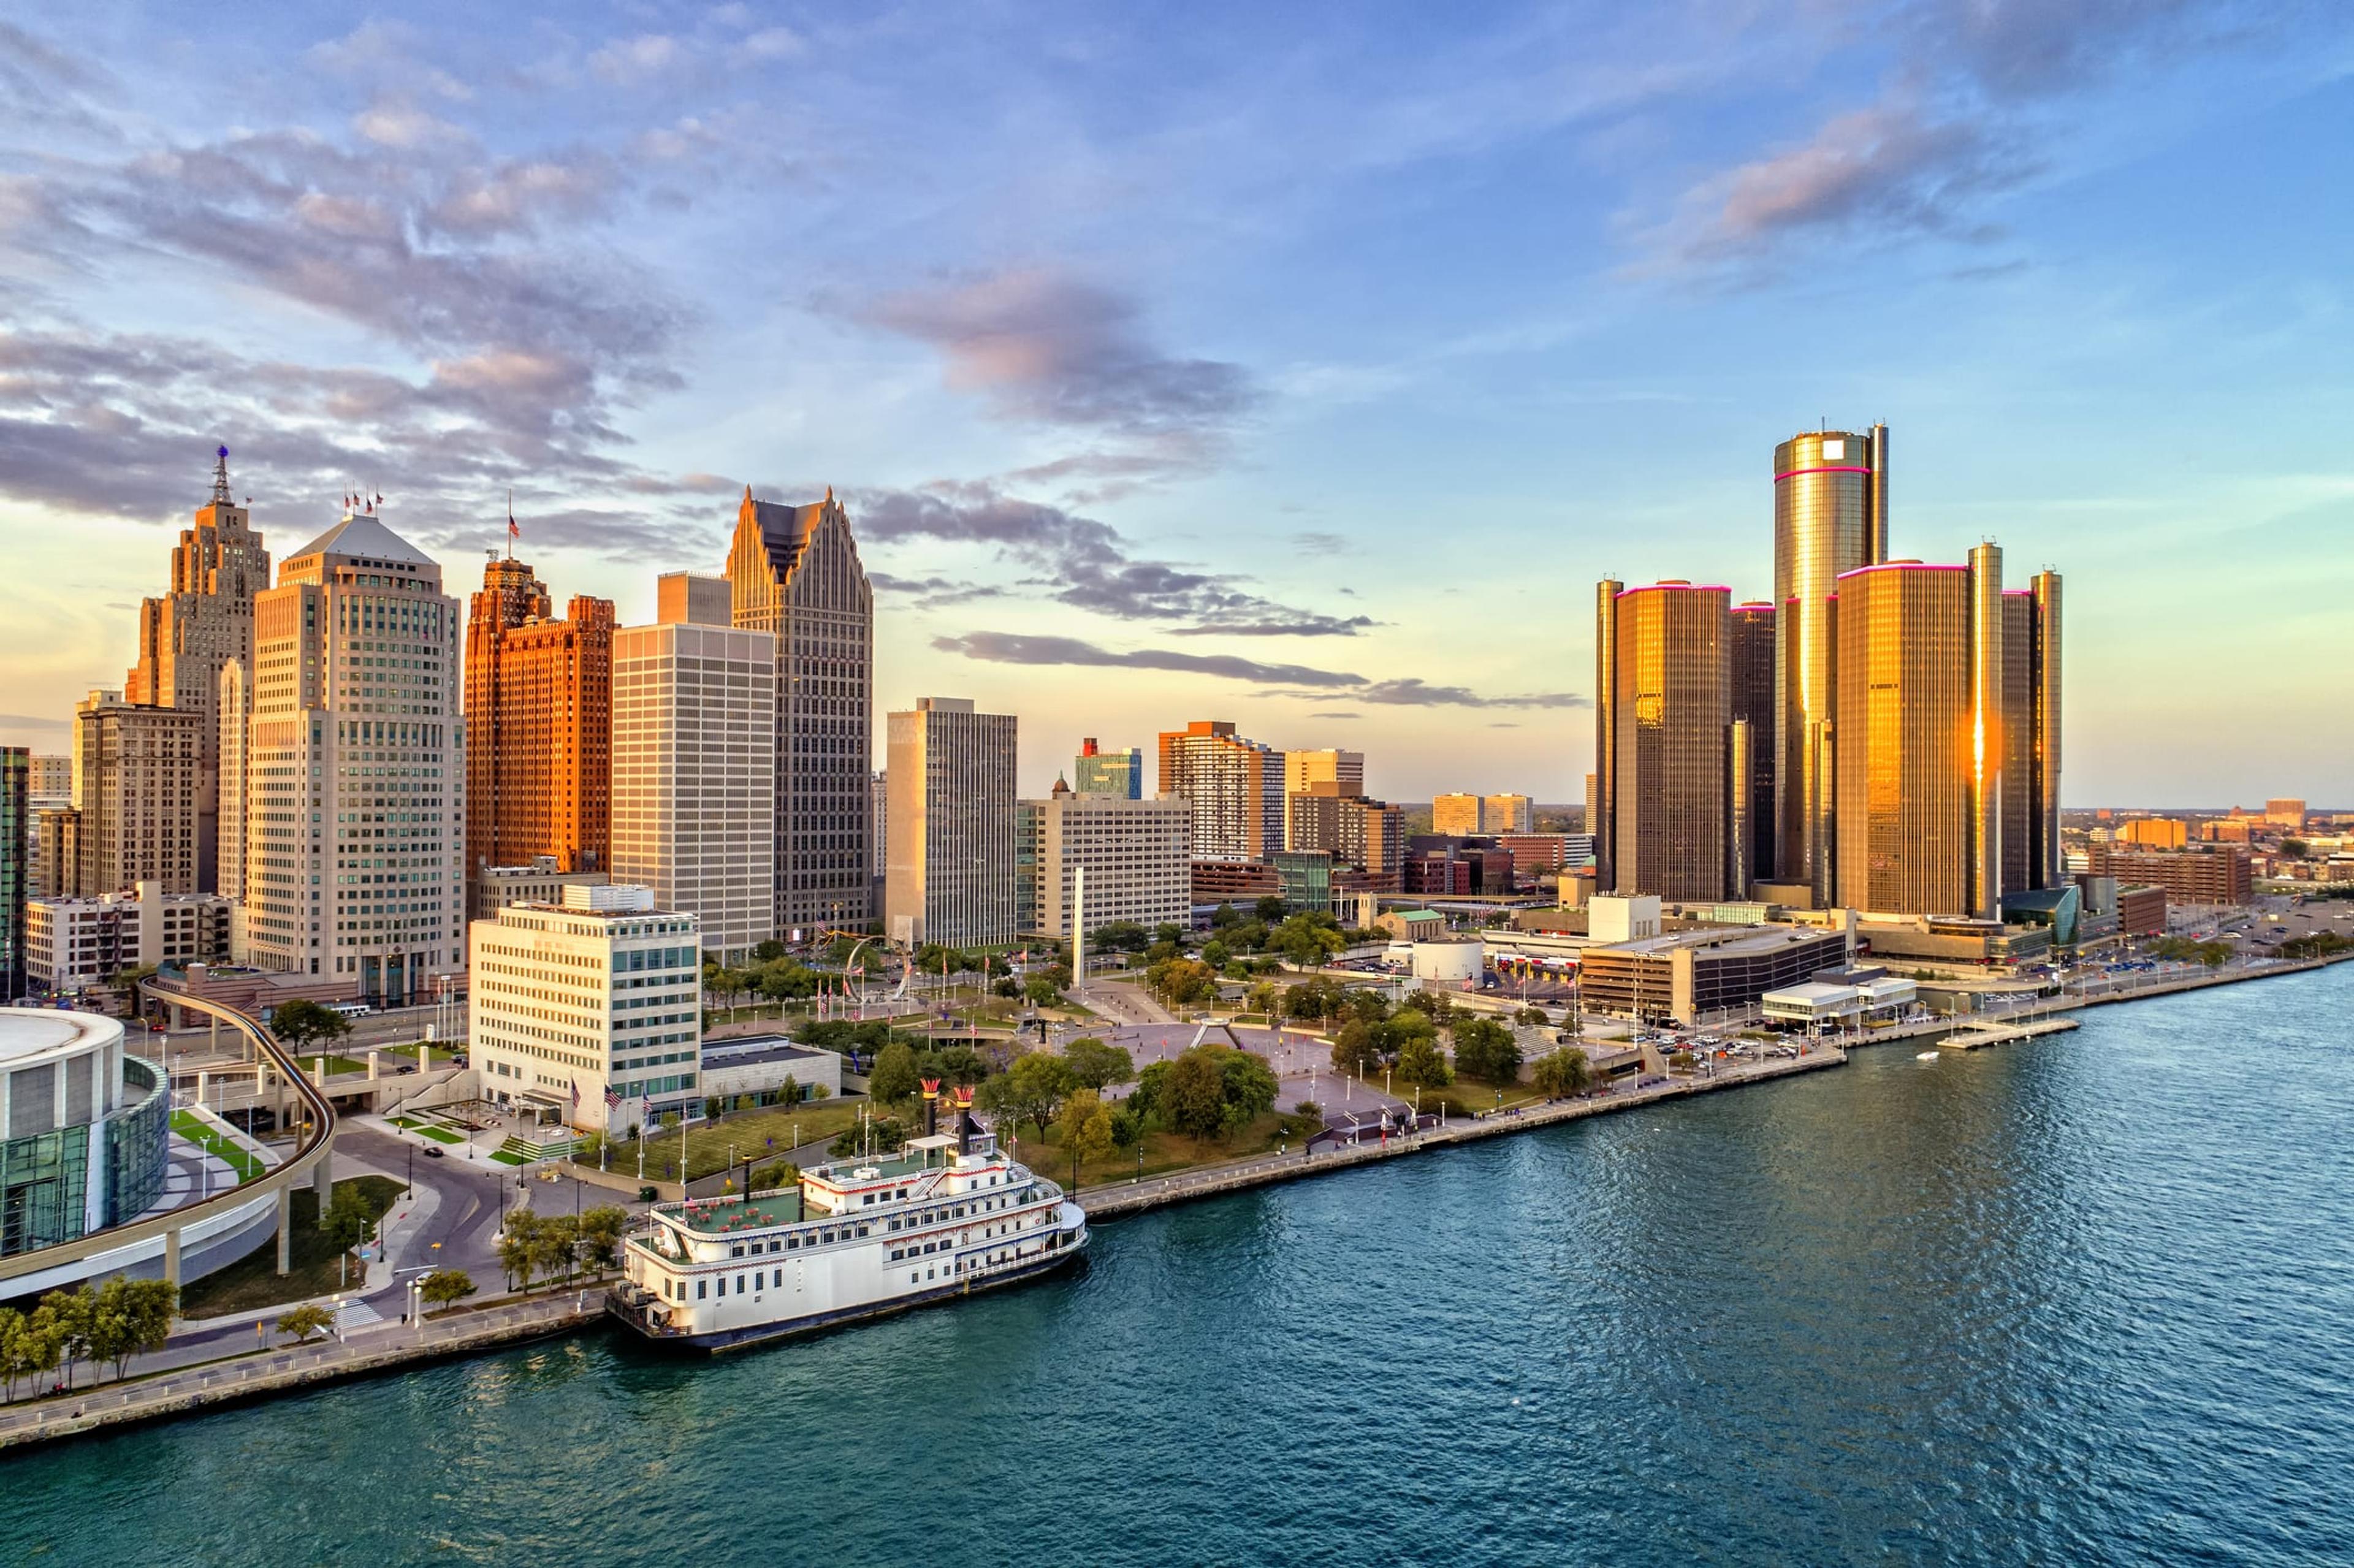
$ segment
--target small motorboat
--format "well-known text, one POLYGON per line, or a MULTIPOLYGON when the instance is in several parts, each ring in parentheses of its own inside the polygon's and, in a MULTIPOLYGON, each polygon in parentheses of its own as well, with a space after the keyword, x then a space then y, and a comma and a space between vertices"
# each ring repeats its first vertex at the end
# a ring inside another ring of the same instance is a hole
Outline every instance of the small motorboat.
POLYGON ((1934 1049, 1917 1053, 1914 1059, 1918 1062, 1925 1062, 1936 1060, 1940 1055, 1940 1051, 1934 1049))

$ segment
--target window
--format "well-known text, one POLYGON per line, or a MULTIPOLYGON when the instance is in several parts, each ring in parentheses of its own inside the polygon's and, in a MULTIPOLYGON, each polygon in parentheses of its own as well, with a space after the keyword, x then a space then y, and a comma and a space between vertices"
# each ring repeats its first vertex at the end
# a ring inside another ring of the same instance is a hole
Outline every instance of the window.
POLYGON ((696 1299, 705 1299, 707 1281, 698 1280, 696 1284, 696 1299))

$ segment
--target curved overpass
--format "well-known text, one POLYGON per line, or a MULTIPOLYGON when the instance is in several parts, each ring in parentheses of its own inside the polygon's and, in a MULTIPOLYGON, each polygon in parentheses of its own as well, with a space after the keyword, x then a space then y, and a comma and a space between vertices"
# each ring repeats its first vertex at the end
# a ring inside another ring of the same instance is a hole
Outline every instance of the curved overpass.
MULTIPOLYGON (((274 1194, 277 1201, 278 1271, 290 1272, 291 1210, 292 1192, 306 1181, 317 1185, 327 1181, 336 1118, 331 1100, 303 1073, 295 1058, 255 1019, 227 1005, 181 995, 151 992, 143 981, 141 991, 175 1007, 206 1013, 235 1028, 253 1044, 258 1059, 269 1062, 284 1083, 293 1087, 308 1112, 304 1131, 292 1155, 260 1176, 210 1197, 156 1214, 92 1233, 69 1242, 0 1257, 0 1296, 7 1295, 6 1282, 162 1237, 165 1278, 180 1284, 180 1243, 183 1231, 191 1224, 274 1194)), ((167 1070, 159 1075, 158 1094, 172 1094, 167 1070)))

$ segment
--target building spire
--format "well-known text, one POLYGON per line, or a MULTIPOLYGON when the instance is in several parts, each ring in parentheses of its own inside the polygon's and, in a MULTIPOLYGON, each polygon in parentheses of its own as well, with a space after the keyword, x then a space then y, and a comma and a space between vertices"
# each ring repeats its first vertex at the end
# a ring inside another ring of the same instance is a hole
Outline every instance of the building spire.
POLYGON ((213 482, 211 499, 216 505, 232 505, 227 466, 228 450, 224 444, 217 448, 217 461, 213 482))

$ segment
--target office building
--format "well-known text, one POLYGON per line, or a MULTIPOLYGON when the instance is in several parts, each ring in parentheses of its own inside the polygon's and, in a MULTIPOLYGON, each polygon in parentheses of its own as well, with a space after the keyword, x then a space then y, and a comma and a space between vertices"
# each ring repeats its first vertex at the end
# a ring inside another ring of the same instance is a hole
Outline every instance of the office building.
MULTIPOLYGON (((1322 786, 1328 787, 1325 792, 1343 798, 1363 796, 1364 759, 1363 753, 1329 748, 1318 750, 1291 750, 1283 754, 1284 788, 1287 800, 1322 786)), ((1294 841, 1291 835, 1290 809, 1288 804, 1283 847, 1296 850, 1315 847, 1294 841)))
POLYGON ((168 1173, 170 1091, 160 1068, 128 1051, 122 1022, 85 1012, 0 1008, 0 1256, 10 1256, 68 1242, 138 1217, 164 1197, 168 1173))
POLYGON ((1597 787, 1606 841, 1597 836, 1597 863, 1606 852, 1610 887, 1618 892, 1653 894, 1673 902, 1712 902, 1727 896, 1731 873, 1728 655, 1730 589, 1673 580, 1628 590, 1606 579, 1602 585, 1596 637, 1609 684, 1596 688, 1597 755, 1605 759, 1597 787))
POLYGON ((575 597, 562 620, 553 619, 550 594, 527 565, 508 556, 486 562, 482 588, 472 597, 468 620, 464 693, 467 739, 466 863, 470 879, 486 867, 519 865, 546 856, 569 872, 609 866, 613 603, 603 599, 575 597))
POLYGON ((125 969, 224 961, 229 956, 232 901, 218 894, 165 894, 157 882, 146 881, 130 892, 86 897, 36 898, 27 903, 24 955, 30 992, 67 997, 108 981, 125 969))
POLYGON ((31 756, 26 748, 0 746, 0 1004, 10 1002, 26 991, 27 906, 33 885, 31 800, 31 756))
POLYGON ((1564 871, 1590 865, 1594 858, 1594 841, 1590 834, 1520 832, 1497 835, 1500 846, 1511 853, 1516 870, 1522 872, 1564 871))
POLYGON ((1013 715, 981 714, 968 699, 922 698, 914 709, 888 715, 889 850, 885 895, 885 935, 906 949, 931 944, 963 948, 1002 946, 1015 939, 1019 897, 1016 773, 1017 722, 1013 715))
POLYGON ((790 507, 755 501, 747 487, 726 567, 735 627, 771 634, 776 643, 774 931, 788 938, 822 926, 865 928, 873 919, 869 807, 872 763, 873 599, 846 514, 830 491, 822 503, 790 507))
POLYGON ((1433 801, 1432 832, 1445 835, 1525 833, 1533 831, 1533 802, 1529 796, 1516 794, 1478 795, 1458 793, 1437 795, 1433 801))
POLYGON ((440 567, 367 510, 355 510, 280 565, 277 585, 256 596, 250 710, 244 726, 244 895, 236 941, 240 960, 270 971, 345 980, 371 1004, 398 1006, 426 1000, 464 968, 463 732, 457 684, 461 643, 458 600, 441 592, 440 567))
POLYGON ((1112 923, 1132 922, 1150 931, 1164 924, 1189 925, 1192 896, 1187 802, 1174 796, 1139 800, 1113 793, 1076 791, 1060 786, 1046 799, 1021 802, 1022 864, 1028 871, 1029 887, 1023 899, 1028 913, 1018 921, 1022 933, 1070 940, 1076 934, 1082 871, 1084 874, 1084 919, 1088 935, 1112 923))
POLYGON ((2178 819, 2154 818, 2138 818, 2126 821, 2115 829, 2115 841, 2120 843, 2149 848, 2179 850, 2187 847, 2189 841, 2187 822, 2178 819))
POLYGON ((2306 814, 2306 801, 2301 799, 2282 798, 2267 800, 2263 819, 2267 825, 2293 833, 2303 832, 2306 814))
POLYGON ((1327 852, 1337 865, 1394 878, 1400 874, 1405 852, 1402 809, 1393 804, 1346 792, 1347 785, 1334 780, 1319 780, 1287 795, 1287 846, 1295 853, 1327 852))
POLYGON ((28 896, 61 896, 73 895, 79 887, 80 812, 70 806, 38 809, 31 812, 28 896))
POLYGON ((1100 749, 1095 737, 1085 737, 1071 777, 1072 789, 1083 795, 1115 795, 1133 801, 1143 798, 1144 758, 1140 748, 1131 747, 1108 751, 1100 749))
POLYGON ((75 718, 75 807, 79 813, 79 849, 71 892, 89 895, 122 891, 143 880, 158 880, 169 893, 186 893, 197 890, 196 840, 208 710, 129 703, 118 691, 93 691, 77 708, 75 718))
POLYGON ((561 904, 517 904, 470 926, 469 1052, 483 1097, 498 1106, 582 1131, 624 1136, 667 1112, 700 1113, 701 943, 696 919, 689 913, 661 909, 649 888, 623 885, 567 886, 561 904))
POLYGON ((2160 888, 2170 906, 2245 905, 2253 898, 2253 863, 2252 852, 2245 845, 2220 843, 2177 851, 2145 849, 2095 843, 2089 848, 2087 870, 2091 875, 2115 877, 2119 884, 2160 888))
POLYGON ((1889 434, 1885 425, 1875 425, 1868 435, 1825 431, 1800 434, 1777 445, 1774 456, 1776 680, 1781 705, 1774 732, 1777 881, 1808 885, 1828 903, 1831 881, 1832 735, 1835 705, 1830 599, 1840 574, 1886 559, 1888 534, 1889 434))
POLYGON ((887 854, 887 770, 877 769, 873 773, 870 787, 870 821, 873 843, 872 861, 872 878, 877 885, 875 907, 879 907, 879 885, 886 871, 887 854))
POLYGON ((1190 802, 1193 860, 1258 860, 1283 847, 1285 826, 1285 753, 1237 736, 1233 722, 1194 720, 1183 730, 1159 734, 1159 793, 1183 797, 1190 802))
POLYGON ((1732 815, 1728 829, 1738 874, 1732 893, 1744 895, 1750 883, 1773 881, 1777 874, 1775 834, 1777 823, 1774 782, 1778 710, 1775 687, 1776 612, 1770 602, 1734 604, 1728 619, 1728 699, 1730 721, 1737 728, 1730 740, 1744 754, 1738 771, 1730 779, 1732 815))
MULTIPOLYGON (((192 890, 217 891, 220 796, 216 703, 222 669, 232 661, 251 664, 254 598, 270 585, 270 558, 260 535, 250 527, 249 512, 230 496, 226 446, 217 450, 210 498, 194 513, 193 526, 182 530, 171 557, 171 588, 165 597, 143 599, 139 613, 138 660, 126 675, 123 697, 130 705, 176 708, 197 715, 198 748, 194 809, 192 890)), ((111 887, 92 887, 90 892, 117 891, 111 887)))
POLYGON ((695 916, 704 947, 734 964, 775 933, 777 657, 773 634, 703 623, 664 622, 617 630, 614 635, 611 766, 611 875, 617 882, 649 886, 656 906, 695 916))
POLYGON ((1508 897, 1514 892, 1516 866, 1512 856, 1495 837, 1417 834, 1407 837, 1400 866, 1400 892, 1433 895, 1508 897))
POLYGON ((73 787, 73 758, 69 754, 57 755, 31 754, 28 760, 28 790, 34 810, 71 805, 73 787))
POLYGON ((733 626, 733 589, 728 577, 702 575, 680 571, 662 574, 657 578, 656 622, 669 624, 693 624, 723 627, 733 626))
POLYGON ((517 904, 563 904, 567 887, 609 885, 612 879, 603 871, 566 870, 554 856, 538 856, 529 863, 512 866, 476 867, 467 880, 468 918, 472 921, 493 918, 503 909, 517 904))
POLYGON ((1849 956, 1849 941, 1843 931, 1772 926, 1704 928, 1651 934, 1579 949, 1578 1000, 1584 1010, 1614 1017, 1690 1025, 1732 1017, 1756 1007, 1766 993, 1806 983, 1820 971, 1844 968, 1849 956))

